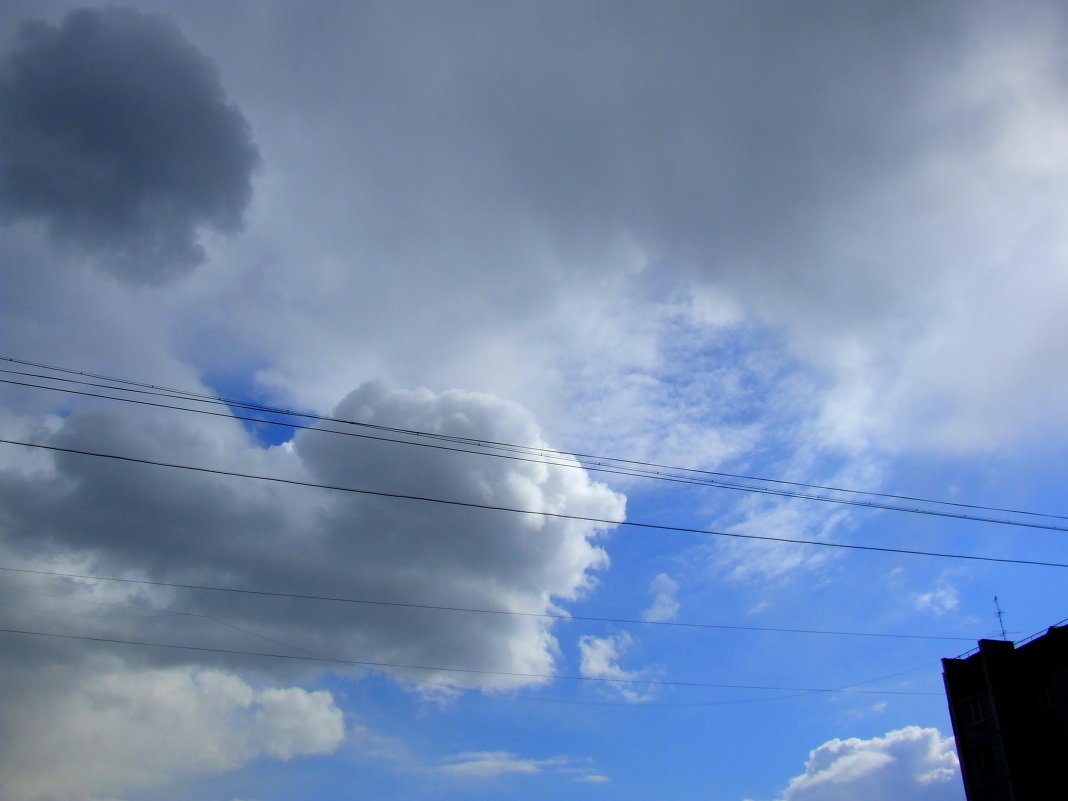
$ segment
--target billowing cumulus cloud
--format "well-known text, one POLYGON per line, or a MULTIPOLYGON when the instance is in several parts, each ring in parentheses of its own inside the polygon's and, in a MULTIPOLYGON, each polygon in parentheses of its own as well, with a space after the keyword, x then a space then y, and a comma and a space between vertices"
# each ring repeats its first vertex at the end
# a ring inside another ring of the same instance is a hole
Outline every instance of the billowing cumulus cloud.
POLYGON ((231 770, 261 756, 284 761, 298 756, 330 754, 337 749, 345 737, 345 722, 330 693, 291 687, 257 689, 232 673, 212 669, 126 667, 114 660, 90 660, 77 674, 56 664, 35 676, 36 682, 11 670, 0 671, 0 686, 5 690, 4 726, 0 730, 0 794, 10 801, 52 801, 59 798, 77 801, 147 786, 160 785, 183 773, 214 773, 231 770))
POLYGON ((115 7, 71 11, 58 26, 39 20, 24 20, 12 47, 0 64, 0 220, 42 220, 56 239, 85 248, 105 269, 134 282, 157 283, 186 270, 205 258, 198 240, 201 229, 237 231, 251 194, 251 172, 258 159, 246 120, 224 94, 213 63, 190 43, 168 18, 115 7))
MULTIPOLYGON (((79 565, 89 572, 280 590, 285 592, 543 613, 586 592, 608 556, 594 541, 598 529, 580 521, 461 508, 260 483, 58 454, 52 459, 19 463, 0 477, 6 545, 27 559, 79 565)), ((77 583, 20 585, 23 590, 52 595, 20 600, 17 615, 40 624, 50 613, 75 612, 96 632, 121 630, 163 640, 195 632, 204 642, 233 647, 235 631, 210 619, 241 627, 241 647, 262 651, 264 635, 311 653, 365 661, 543 674, 553 673, 557 650, 549 619, 247 598, 210 594, 180 594, 114 586, 105 592, 77 583), (121 619, 122 609, 93 607, 98 602, 140 605, 143 616, 121 619)), ((235 422, 207 427, 197 420, 123 415, 99 408, 69 416, 47 439, 56 445, 291 478, 337 486, 413 494, 515 508, 616 519, 623 515, 623 497, 590 480, 582 469, 497 459, 305 431, 292 446, 258 449, 235 422)), ((543 446, 536 423, 523 408, 486 395, 395 391, 369 383, 347 396, 335 414, 376 423, 543 446)), ((409 671, 409 679, 450 680, 463 686, 506 687, 545 679, 409 671)))
MULTIPOLYGON (((591 589, 595 571, 608 565, 594 527, 580 522, 290 488, 59 454, 53 456, 5 451, 0 483, 4 524, 0 544, 23 565, 77 572, 267 589, 286 592, 529 612, 553 611, 591 589)), ((48 799, 84 772, 86 788, 108 789, 159 783, 182 773, 229 770, 260 754, 277 759, 331 751, 340 739, 340 716, 327 695, 294 688, 254 690, 228 671, 246 665, 284 680, 304 678, 328 666, 128 648, 117 653, 114 668, 102 672, 84 642, 5 635, 5 697, 27 696, 0 712, 0 742, 24 744, 0 750, 22 764, 8 792, 16 799, 48 799), (61 727, 71 747, 70 773, 44 770, 55 749, 28 746, 61 727), (181 707, 181 720, 157 736, 147 721, 181 707), (66 689, 45 699, 36 689, 55 684, 66 689), (71 718, 60 727, 53 718, 66 706, 71 718)), ((6 574, 0 596, 6 627, 28 630, 378 662, 545 675, 554 673, 559 650, 548 619, 237 596, 6 574)), ((346 486, 604 518, 623 516, 623 498, 574 468, 490 459, 304 431, 292 445, 263 449, 234 422, 206 426, 195 420, 87 408, 30 433, 58 445, 346 486)), ((335 414, 385 424, 545 446, 533 419, 526 410, 493 397, 460 392, 395 391, 370 383, 348 395, 335 414)), ((439 671, 390 671, 406 684, 439 696, 448 686, 493 689, 547 683, 545 678, 439 671)), ((328 667, 358 675, 360 668, 328 667)))
POLYGON ((855 738, 830 740, 811 752, 803 774, 791 779, 781 801, 848 801, 859 798, 886 799, 916 799, 920 801, 962 801, 963 791, 953 738, 943 738, 937 729, 910 726, 867 740, 855 738))

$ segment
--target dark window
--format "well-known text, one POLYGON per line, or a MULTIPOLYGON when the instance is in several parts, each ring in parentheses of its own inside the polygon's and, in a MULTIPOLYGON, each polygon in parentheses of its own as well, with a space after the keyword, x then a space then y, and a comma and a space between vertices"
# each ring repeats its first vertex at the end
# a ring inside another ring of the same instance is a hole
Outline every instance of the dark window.
POLYGON ((997 772, 998 768, 996 755, 993 743, 988 740, 977 743, 972 749, 972 758, 975 775, 980 778, 986 778, 992 776, 997 772))
POLYGON ((971 725, 977 725, 986 721, 988 716, 987 711, 986 699, 981 696, 971 699, 966 702, 967 718, 971 725))

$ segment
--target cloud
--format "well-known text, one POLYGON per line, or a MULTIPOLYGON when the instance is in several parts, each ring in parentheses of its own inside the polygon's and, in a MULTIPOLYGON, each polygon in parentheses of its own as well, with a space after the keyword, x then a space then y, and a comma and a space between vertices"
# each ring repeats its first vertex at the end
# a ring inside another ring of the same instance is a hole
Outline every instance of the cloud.
POLYGON ((596 772, 593 768, 590 759, 561 755, 540 759, 520 756, 510 751, 500 750, 467 751, 442 758, 427 758, 416 753, 402 741, 390 736, 373 732, 364 725, 357 723, 352 728, 349 739, 360 755, 391 766, 396 770, 412 774, 453 776, 461 779, 488 780, 507 775, 559 774, 574 781, 591 782, 607 782, 608 778, 596 772))
POLYGON ((601 774, 591 774, 593 773, 583 775, 577 778, 576 781, 593 784, 602 784, 610 782, 610 778, 601 774))
POLYGON ((676 598, 676 594, 679 587, 678 583, 665 573, 660 573, 651 581, 649 589, 654 596, 652 603, 643 613, 643 620, 658 622, 674 620, 679 608, 679 603, 676 598))
POLYGON ((791 779, 781 801, 847 801, 858 798, 890 799, 907 798, 919 801, 962 801, 963 791, 953 737, 943 738, 937 729, 908 726, 871 739, 832 739, 810 752, 804 773, 791 779))
MULTIPOLYGON (((742 458, 762 448, 770 431, 795 431, 798 420, 767 418, 784 409, 819 421, 805 442, 852 449, 979 448, 1052 423, 1068 380, 1050 349, 1062 327, 1055 301, 1059 296, 1061 149, 1038 146, 1063 110, 1056 7, 1039 5, 1012 17, 990 5, 965 16, 949 3, 915 12, 825 4, 821 12, 785 21, 778 7, 659 8, 653 27, 640 4, 598 4, 474 15, 422 5, 417 15, 385 7, 360 16, 342 6, 302 17, 299 36, 284 11, 261 9, 261 25, 233 24, 215 40, 229 82, 252 111, 265 154, 263 197, 243 244, 225 251, 232 280, 204 280, 181 305, 176 336, 202 366, 216 366, 237 342, 276 385, 322 405, 374 374, 406 386, 463 387, 525 400, 548 429, 661 456, 742 458), (807 387, 771 370, 738 385, 760 335, 772 337, 779 356, 812 375, 807 387), (598 423, 569 413, 581 401, 598 423), (541 59, 543 42, 553 42, 553 63, 541 59), (1011 386, 1030 386, 1027 398, 1011 398, 1011 386), (344 91, 327 80, 346 75, 344 91)), ((209 24, 195 38, 211 43, 209 24)))
POLYGON ((333 706, 332 696, 325 691, 309 692, 299 688, 269 688, 259 693, 255 724, 257 735, 265 752, 276 759, 287 760, 301 754, 316 754, 329 753, 335 749, 342 739, 344 728, 341 712, 333 706))
POLYGON ((557 767, 567 761, 561 757, 544 760, 525 759, 504 751, 485 751, 481 752, 468 752, 457 755, 439 768, 441 772, 457 775, 482 778, 493 778, 503 774, 514 773, 532 774, 541 772, 547 767, 557 767))
POLYGON ((59 26, 38 20, 23 21, 15 44, 0 65, 0 221, 41 220, 56 239, 82 247, 114 275, 137 283, 158 283, 186 271, 205 257, 198 240, 200 230, 237 231, 251 195, 251 173, 259 158, 244 117, 226 98, 212 62, 185 39, 177 27, 165 17, 114 7, 70 11, 59 26))
MULTIPOLYGON (((4 545, 27 562, 47 569, 75 564, 84 572, 377 600, 546 613, 587 592, 608 558, 596 540, 604 528, 573 520, 455 508, 403 500, 294 488, 59 454, 46 463, 16 460, 0 477, 0 500, 5 511, 4 545)), ((89 582, 22 581, 22 587, 63 595, 51 602, 53 612, 98 613, 78 619, 79 631, 169 642, 183 636, 216 647, 263 650, 263 637, 289 645, 289 652, 394 664, 552 675, 558 650, 550 619, 528 616, 482 615, 383 606, 330 604, 118 587, 102 598, 89 582), (83 602, 102 600, 152 614, 118 620, 83 602)), ((197 419, 134 415, 100 407, 70 414, 51 435, 39 430, 37 436, 58 445, 352 487, 611 519, 624 516, 624 499, 573 467, 500 460, 305 431, 289 447, 259 448, 233 420, 206 426, 197 419)), ((348 395, 336 408, 336 415, 381 424, 545 446, 527 410, 493 397, 462 392, 394 391, 369 383, 348 395)), ((503 688, 547 682, 546 678, 407 670, 397 674, 429 690, 442 682, 461 687, 503 688)), ((33 628, 56 622, 31 610, 14 608, 8 615, 33 628)), ((280 662, 271 667, 279 675, 310 669, 280 662)))
POLYGON ((958 590, 950 585, 935 590, 923 593, 915 593, 912 597, 915 608, 920 611, 927 611, 936 616, 941 616, 958 608, 960 599, 958 590))
MULTIPOLYGON (((728 539, 702 548, 709 556, 711 569, 723 574, 731 582, 765 581, 818 569, 837 556, 828 549, 799 544, 765 541, 728 539)), ((758 501, 743 502, 735 514, 744 516, 741 521, 728 524, 727 530, 744 534, 818 541, 827 539, 848 520, 848 514, 839 509, 809 508, 796 502, 765 503, 758 501)))
POLYGON ((583 635, 579 641, 581 675, 586 677, 606 680, 612 691, 617 692, 630 702, 639 702, 648 701, 653 697, 652 693, 643 694, 633 689, 633 682, 640 682, 643 674, 639 671, 626 671, 617 663, 623 653, 634 644, 634 637, 626 632, 602 637, 592 635, 583 635))
POLYGON ((344 720, 330 693, 290 687, 255 688, 234 674, 216 669, 129 667, 112 660, 94 660, 74 666, 55 665, 34 670, 32 679, 8 668, 0 674, 5 697, 4 726, 0 730, 0 794, 11 801, 50 801, 59 797, 79 801, 96 795, 164 784, 182 773, 216 773, 233 769, 263 756, 285 761, 298 756, 331 754, 345 737, 344 720))
MULTIPOLYGON (((661 309, 686 300, 705 331, 699 346, 723 336, 735 344, 756 327, 771 331, 818 381, 822 441, 850 448, 980 448, 1061 420, 1067 379, 1051 349, 1065 331, 1055 303, 1063 288, 1065 147, 1050 132, 1064 115, 1062 14, 1056 4, 1035 4, 1019 15, 989 4, 964 15, 954 2, 917 9, 825 3, 813 14, 787 13, 778 5, 709 6, 678 4, 649 13, 641 4, 593 2, 482 15, 421 4, 418 16, 388 7, 358 18, 343 9, 309 23, 321 51, 276 81, 289 91, 285 121, 306 110, 306 127, 271 140, 292 197, 278 199, 277 234, 315 252, 318 281, 290 288, 287 243, 271 243, 285 257, 268 273, 264 298, 283 296, 305 319, 262 334, 267 354, 296 328, 317 345, 274 356, 286 375, 322 375, 338 355, 326 332, 360 343, 369 319, 390 329, 385 349, 407 351, 401 370, 463 374, 465 387, 514 382, 516 396, 584 391, 559 371, 607 373, 601 384, 644 404, 673 399, 675 390, 704 387, 705 370, 693 370, 693 382, 662 382, 672 339, 661 309), (414 285, 481 311, 461 321, 451 319, 452 303, 434 303, 415 324, 407 313, 414 285), (348 76, 350 91, 341 98, 322 87, 327 64, 348 76), (450 342, 444 357, 422 357, 423 327, 450 342), (306 153, 306 133, 327 153, 345 152, 347 173, 331 157, 306 153), (584 309, 581 301, 599 294, 620 319, 584 309), (546 328, 564 332, 567 348, 546 350, 546 328), (326 242, 310 233, 323 219, 331 222, 326 242), (361 278, 350 292, 340 288, 354 272, 361 278), (1013 398, 1017 386, 1029 386, 1028 398, 1013 398), (547 42, 557 56, 541 58, 547 42)), ((788 404, 797 388, 778 383, 760 394, 788 404)), ((610 430, 640 416, 619 403, 610 430)), ((273 43, 291 55, 308 49, 293 38, 273 43)))
POLYGON ((473 779, 493 779, 503 775, 514 774, 530 775, 548 773, 553 773, 571 777, 573 781, 594 784, 606 783, 611 780, 605 775, 592 771, 587 760, 580 760, 567 756, 559 756, 542 759, 524 758, 507 751, 476 751, 454 755, 436 768, 436 772, 473 779))

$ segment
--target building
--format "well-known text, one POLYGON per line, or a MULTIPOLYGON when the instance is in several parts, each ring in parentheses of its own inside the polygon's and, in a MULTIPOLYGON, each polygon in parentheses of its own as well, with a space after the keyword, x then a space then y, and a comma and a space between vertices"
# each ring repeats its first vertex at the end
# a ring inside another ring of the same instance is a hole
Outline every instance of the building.
POLYGON ((962 657, 942 660, 947 698, 968 801, 1026 801, 1068 797, 1068 626, 1054 626, 1043 634, 1017 644, 999 640, 980 640, 976 651, 962 657))

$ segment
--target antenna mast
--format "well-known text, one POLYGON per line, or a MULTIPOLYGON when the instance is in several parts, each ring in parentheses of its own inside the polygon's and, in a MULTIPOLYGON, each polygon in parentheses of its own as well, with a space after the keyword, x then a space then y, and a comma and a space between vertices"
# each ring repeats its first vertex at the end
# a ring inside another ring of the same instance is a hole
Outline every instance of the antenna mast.
POLYGON ((997 595, 994 596, 996 612, 1001 632, 1001 636, 1003 640, 1007 640, 1007 633, 1004 626, 1003 617, 1003 611, 1000 607, 997 595))

